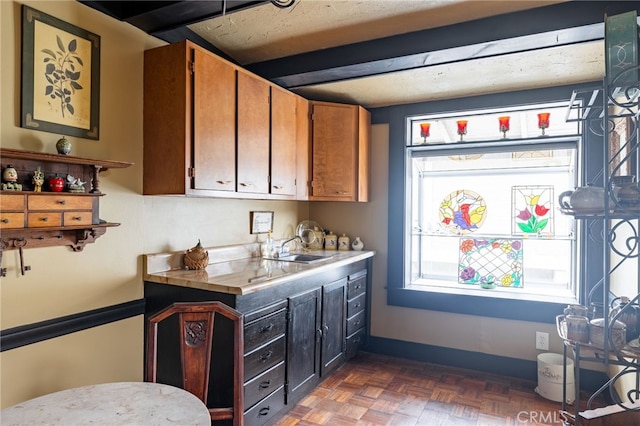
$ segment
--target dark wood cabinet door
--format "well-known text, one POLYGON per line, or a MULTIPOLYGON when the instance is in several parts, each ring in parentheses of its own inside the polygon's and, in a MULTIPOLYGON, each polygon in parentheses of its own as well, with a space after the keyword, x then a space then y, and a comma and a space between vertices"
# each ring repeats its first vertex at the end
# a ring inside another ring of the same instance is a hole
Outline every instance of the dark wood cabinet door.
POLYGON ((237 100, 238 104, 237 141, 237 192, 260 193, 265 194, 269 192, 270 115, 270 88, 268 83, 243 72, 238 71, 238 79, 237 100))
POLYGON ((193 189, 235 191, 236 183, 236 138, 235 134, 236 104, 235 88, 236 84, 236 71, 232 66, 207 53, 194 49, 193 128, 193 162, 194 166, 193 189))
POLYGON ((317 289, 289 298, 289 313, 287 367, 288 388, 287 397, 288 404, 306 394, 318 383, 320 374, 319 369, 321 322, 321 290, 317 289))
POLYGON ((321 377, 326 375, 334 370, 346 360, 346 300, 347 278, 340 280, 322 287, 322 336, 321 359, 321 377))
POLYGON ((296 120, 297 100, 295 94, 277 88, 272 86, 271 91, 271 145, 270 190, 271 194, 296 195, 296 153, 297 135, 296 120))

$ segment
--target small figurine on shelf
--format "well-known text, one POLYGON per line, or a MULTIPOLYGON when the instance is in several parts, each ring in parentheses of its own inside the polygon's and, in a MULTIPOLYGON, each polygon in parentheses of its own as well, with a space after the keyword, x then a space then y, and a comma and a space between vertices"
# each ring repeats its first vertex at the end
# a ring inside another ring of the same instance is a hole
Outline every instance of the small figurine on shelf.
POLYGON ((44 183, 44 174, 41 170, 41 166, 38 166, 36 171, 34 171, 34 175, 32 179, 32 183, 34 184, 34 192, 42 192, 42 187, 44 183))
POLYGON ((7 165, 3 171, 2 178, 3 181, 2 186, 2 190, 7 190, 22 191, 22 184, 17 183, 18 179, 18 175, 16 169, 11 165, 7 165))
POLYGON ((83 182, 78 178, 76 178, 71 175, 68 174, 66 178, 67 182, 68 189, 70 193, 84 193, 85 191, 84 184, 87 182, 83 182))

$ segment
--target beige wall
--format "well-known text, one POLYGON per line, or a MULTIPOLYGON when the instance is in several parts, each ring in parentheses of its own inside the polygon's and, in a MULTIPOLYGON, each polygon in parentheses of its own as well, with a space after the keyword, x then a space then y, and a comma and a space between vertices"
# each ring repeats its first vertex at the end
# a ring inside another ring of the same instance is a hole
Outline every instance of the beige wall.
MULTIPOLYGON (((77 254, 65 247, 24 250, 25 263, 33 269, 20 277, 18 251, 5 251, 2 266, 8 268, 8 275, 0 283, 0 329, 5 329, 142 298, 141 254, 183 250, 193 246, 199 238, 206 247, 255 241, 249 233, 249 210, 275 210, 275 237, 291 235, 300 219, 307 217, 307 203, 233 200, 188 199, 183 197, 142 197, 142 103, 143 51, 164 43, 127 24, 110 18, 75 1, 26 1, 29 6, 101 36, 101 64, 100 141, 69 137, 73 145, 73 156, 134 162, 131 168, 108 170, 101 175, 101 190, 107 195, 101 199, 101 218, 122 225, 107 230, 106 234, 77 254)), ((30 398, 61 389, 92 383, 143 379, 143 319, 139 317, 134 318, 0 353, 0 407, 6 407, 30 398)), ((0 101, 0 142, 3 147, 55 153, 55 143, 61 135, 19 128, 20 78, 21 2, 1 0, 0 5, 1 32, 0 101)))

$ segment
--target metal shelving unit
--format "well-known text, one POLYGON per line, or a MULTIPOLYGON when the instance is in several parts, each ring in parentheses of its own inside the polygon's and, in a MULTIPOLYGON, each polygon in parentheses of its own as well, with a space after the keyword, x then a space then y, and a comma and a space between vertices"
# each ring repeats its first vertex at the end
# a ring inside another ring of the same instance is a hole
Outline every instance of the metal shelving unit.
MULTIPOLYGON (((608 391, 611 400, 624 411, 640 411, 640 344, 637 337, 622 347, 616 347, 613 342, 611 328, 612 324, 640 303, 640 203, 631 203, 621 197, 613 184, 615 176, 625 175, 639 177, 640 165, 640 113, 639 104, 640 94, 639 67, 635 66, 626 69, 612 79, 605 79, 602 86, 574 92, 567 113, 567 120, 582 121, 584 135, 588 132, 603 140, 603 169, 590 180, 602 184, 605 189, 604 210, 601 215, 586 215, 574 214, 576 219, 585 221, 584 225, 589 231, 589 237, 601 241, 603 246, 603 276, 591 289, 584 302, 587 307, 601 296, 605 326, 604 346, 600 347, 569 340, 562 329, 560 316, 557 321, 559 335, 564 339, 564 368, 566 373, 568 352, 573 352, 576 399, 574 403, 573 420, 577 425, 580 418, 580 366, 582 362, 595 362, 610 366, 619 366, 620 370, 587 400, 587 410, 593 409, 595 399, 608 391), (629 263, 636 274, 624 277, 636 281, 636 296, 629 296, 630 302, 610 317, 611 309, 608 301, 615 295, 611 292, 612 276, 616 278, 629 263), (622 396, 617 393, 616 386, 622 378, 631 374, 636 385, 622 396), (601 229, 593 224, 602 224, 601 229)), ((567 384, 565 376, 562 410, 567 413, 566 390, 567 384)))

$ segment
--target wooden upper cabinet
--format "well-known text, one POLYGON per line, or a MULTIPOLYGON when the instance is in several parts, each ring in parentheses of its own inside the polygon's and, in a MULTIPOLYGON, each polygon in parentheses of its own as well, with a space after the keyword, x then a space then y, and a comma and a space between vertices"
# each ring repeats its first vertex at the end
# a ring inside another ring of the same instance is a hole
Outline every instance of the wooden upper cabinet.
POLYGON ((261 193, 265 194, 269 192, 269 161, 270 139, 270 85, 265 81, 243 72, 238 71, 237 103, 237 192, 261 193))
POLYGON ((194 70, 193 109, 193 163, 194 167, 192 172, 194 189, 206 189, 230 191, 236 191, 236 137, 235 133, 236 107, 236 71, 234 67, 205 52, 194 50, 193 55, 194 70))
POLYGON ((364 202, 368 201, 368 195, 370 143, 370 113, 360 106, 334 103, 312 101, 311 141, 311 193, 310 200, 335 201, 355 201, 364 202))
POLYGON ((273 194, 296 195, 296 178, 297 168, 296 164, 297 140, 297 95, 272 85, 271 90, 271 151, 270 174, 270 192, 273 194))

